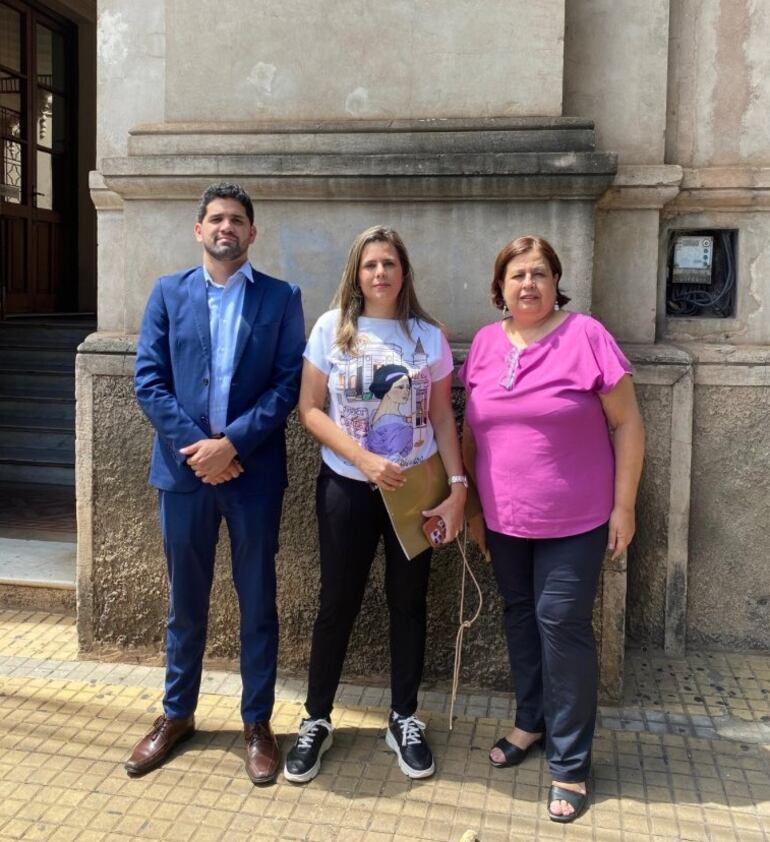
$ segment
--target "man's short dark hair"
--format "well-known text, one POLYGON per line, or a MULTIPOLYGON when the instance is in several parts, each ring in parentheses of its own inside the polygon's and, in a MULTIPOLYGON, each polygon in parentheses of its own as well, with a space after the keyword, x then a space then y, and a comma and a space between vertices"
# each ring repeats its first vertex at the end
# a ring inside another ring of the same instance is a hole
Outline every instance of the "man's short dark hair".
POLYGON ((254 213, 252 201, 249 196, 240 185, 232 183, 220 183, 210 185, 203 194, 198 205, 197 218, 198 223, 202 222, 205 216, 208 205, 215 199, 232 199, 240 203, 246 212, 250 224, 254 224, 254 213))

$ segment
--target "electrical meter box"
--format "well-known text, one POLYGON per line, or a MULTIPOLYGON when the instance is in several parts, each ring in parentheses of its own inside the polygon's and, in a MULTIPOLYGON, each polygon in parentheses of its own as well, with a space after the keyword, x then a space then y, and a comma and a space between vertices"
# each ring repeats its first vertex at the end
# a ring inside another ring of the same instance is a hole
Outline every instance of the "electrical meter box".
POLYGON ((714 236, 680 236, 675 237, 671 283, 704 284, 709 286, 712 282, 712 273, 714 250, 714 236))
POLYGON ((737 245, 738 231, 734 229, 690 229, 669 232, 669 240, 666 279, 666 315, 674 317, 726 318, 734 316, 737 284, 737 245))

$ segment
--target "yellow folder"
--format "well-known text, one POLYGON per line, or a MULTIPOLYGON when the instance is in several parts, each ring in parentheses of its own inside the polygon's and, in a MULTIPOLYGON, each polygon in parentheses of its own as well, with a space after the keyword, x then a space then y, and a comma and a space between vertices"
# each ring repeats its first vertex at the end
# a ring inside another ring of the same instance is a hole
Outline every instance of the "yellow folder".
MULTIPOLYGON (((437 452, 425 461, 404 470, 404 474, 407 480, 404 486, 394 491, 381 491, 385 506, 397 537, 407 558, 412 559, 431 546, 422 531, 422 526, 425 519, 422 512, 433 508, 449 495, 448 477, 439 453, 437 452)), ((466 520, 480 512, 480 504, 475 489, 469 488, 465 511, 466 520)))

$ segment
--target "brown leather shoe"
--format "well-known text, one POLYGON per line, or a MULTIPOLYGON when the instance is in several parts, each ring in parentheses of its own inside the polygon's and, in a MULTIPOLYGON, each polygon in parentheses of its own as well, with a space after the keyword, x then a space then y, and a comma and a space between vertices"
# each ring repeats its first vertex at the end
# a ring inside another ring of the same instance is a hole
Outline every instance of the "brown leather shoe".
POLYGON ((137 776, 145 773, 159 765, 169 756, 173 748, 179 743, 191 737, 195 731, 194 716, 184 719, 171 719, 162 714, 155 720, 152 730, 141 740, 137 743, 125 764, 125 769, 130 776, 137 776))
POLYGON ((246 759, 245 766, 248 776, 254 784, 261 784, 268 783, 275 779, 280 765, 280 752, 277 740, 272 731, 269 721, 263 721, 244 725, 244 737, 246 745, 246 759))

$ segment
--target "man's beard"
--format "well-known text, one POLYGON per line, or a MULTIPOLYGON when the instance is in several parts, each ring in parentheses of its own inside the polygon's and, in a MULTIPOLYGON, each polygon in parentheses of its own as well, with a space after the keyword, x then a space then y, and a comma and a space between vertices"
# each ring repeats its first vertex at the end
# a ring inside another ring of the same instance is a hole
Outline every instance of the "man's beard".
POLYGON ((243 247, 241 243, 237 241, 209 244, 204 242, 204 247, 207 253, 215 259, 231 261, 243 256, 247 253, 248 247, 243 247))

